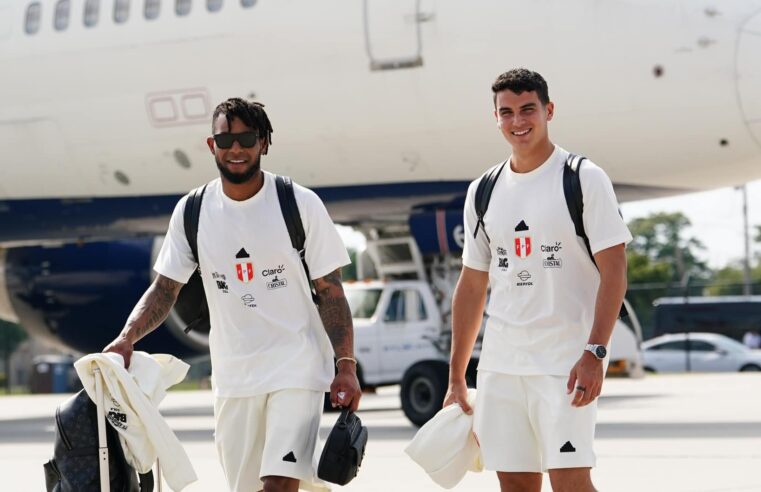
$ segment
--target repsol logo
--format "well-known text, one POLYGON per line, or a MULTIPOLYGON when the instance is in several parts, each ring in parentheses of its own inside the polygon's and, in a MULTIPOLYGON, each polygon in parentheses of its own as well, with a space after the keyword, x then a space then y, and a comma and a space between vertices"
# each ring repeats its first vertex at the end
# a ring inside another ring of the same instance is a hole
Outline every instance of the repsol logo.
POLYGON ((267 269, 262 270, 261 274, 264 276, 274 275, 281 274, 284 272, 284 265, 279 265, 277 268, 267 269))
POLYGON ((558 252, 562 249, 561 242, 555 242, 554 246, 550 244, 545 245, 541 245, 541 248, 540 246, 542 252, 558 252))

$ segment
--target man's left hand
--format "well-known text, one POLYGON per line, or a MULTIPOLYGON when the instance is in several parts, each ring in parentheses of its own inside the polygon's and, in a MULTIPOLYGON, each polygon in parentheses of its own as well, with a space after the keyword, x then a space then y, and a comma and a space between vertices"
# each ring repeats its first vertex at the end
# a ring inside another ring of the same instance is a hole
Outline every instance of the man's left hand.
POLYGON ((339 364, 339 369, 330 387, 330 395, 331 403, 333 407, 348 407, 353 413, 357 410, 361 396, 361 391, 359 382, 356 373, 356 366, 351 362, 345 361, 339 364))
POLYGON ((603 361, 598 359, 588 351, 585 352, 571 370, 567 384, 567 394, 575 393, 571 405, 577 407, 582 407, 587 405, 593 401, 600 395, 604 378, 603 369, 603 361))

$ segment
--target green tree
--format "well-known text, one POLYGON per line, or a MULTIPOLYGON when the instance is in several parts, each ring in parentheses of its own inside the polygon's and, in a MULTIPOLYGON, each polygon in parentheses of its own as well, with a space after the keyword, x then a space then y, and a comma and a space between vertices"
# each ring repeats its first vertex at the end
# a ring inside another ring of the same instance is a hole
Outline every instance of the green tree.
MULTIPOLYGON (((652 333, 652 303, 657 298, 672 295, 684 295, 687 282, 692 283, 710 278, 710 271, 705 262, 697 258, 697 252, 706 248, 698 239, 686 236, 685 229, 691 225, 689 219, 680 212, 672 213, 658 212, 642 218, 633 219, 628 225, 634 239, 627 250, 629 288, 627 296, 641 322, 646 338, 652 333)), ((691 288, 689 293, 698 293, 697 288, 691 288)))
POLYGON ((671 213, 659 212, 646 217, 633 220, 628 224, 634 238, 629 249, 645 256, 651 261, 657 263, 666 263, 671 273, 670 280, 679 282, 686 278, 687 274, 705 278, 710 272, 705 262, 697 258, 696 252, 705 248, 701 241, 693 237, 685 237, 685 229, 692 224, 687 217, 680 212, 671 213))
MULTIPOLYGON (((744 275, 742 264, 735 264, 729 265, 715 272, 710 285, 705 288, 705 294, 713 296, 743 295, 744 275)), ((758 265, 751 269, 751 294, 756 295, 761 295, 761 265, 758 265)))
POLYGON ((10 358, 13 353, 21 342, 27 338, 27 334, 19 325, 0 319, 0 355, 5 363, 2 365, 4 384, 0 382, 0 386, 5 386, 9 393, 10 373, 9 375, 10 365, 10 358))

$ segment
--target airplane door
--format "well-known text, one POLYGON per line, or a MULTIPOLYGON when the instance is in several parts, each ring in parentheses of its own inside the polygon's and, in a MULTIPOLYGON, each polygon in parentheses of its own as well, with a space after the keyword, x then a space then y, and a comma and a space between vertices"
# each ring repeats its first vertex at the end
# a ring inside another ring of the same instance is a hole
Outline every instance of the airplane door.
POLYGON ((737 47, 737 85, 741 109, 744 115, 746 124, 760 147, 761 145, 761 93, 758 89, 761 85, 761 58, 759 54, 761 50, 761 12, 757 12, 741 27, 737 47))
POLYGON ((423 65, 420 31, 420 22, 431 18, 420 14, 420 0, 364 0, 364 14, 366 45, 371 70, 382 70, 417 67, 423 65))

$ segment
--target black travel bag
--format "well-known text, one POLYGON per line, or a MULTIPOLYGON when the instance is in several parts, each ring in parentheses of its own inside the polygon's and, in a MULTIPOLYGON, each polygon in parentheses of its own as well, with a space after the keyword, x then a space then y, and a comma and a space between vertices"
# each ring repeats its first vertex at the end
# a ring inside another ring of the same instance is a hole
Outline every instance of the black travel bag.
MULTIPOLYGON (((54 457, 44 465, 44 469, 47 492, 101 492, 99 465, 98 423, 96 406, 85 391, 82 390, 57 407, 55 416, 56 430, 54 457)), ((153 490, 154 484, 152 471, 139 476, 127 462, 117 432, 104 420, 109 459, 108 464, 110 492, 148 492, 153 490)))
POLYGON ((321 455, 318 467, 318 478, 342 486, 348 484, 357 474, 363 459, 368 438, 368 432, 357 415, 353 413, 348 409, 343 409, 328 437, 321 455))

